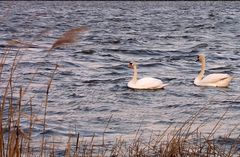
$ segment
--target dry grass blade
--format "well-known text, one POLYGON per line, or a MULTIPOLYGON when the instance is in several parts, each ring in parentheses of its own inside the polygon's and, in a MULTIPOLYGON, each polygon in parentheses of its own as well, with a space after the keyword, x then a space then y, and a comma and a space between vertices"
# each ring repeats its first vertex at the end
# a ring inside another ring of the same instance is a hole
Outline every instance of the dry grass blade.
POLYGON ((7 40, 8 46, 12 46, 21 48, 25 47, 29 47, 34 46, 32 44, 24 41, 16 40, 9 40, 8 42, 7 40))
POLYGON ((79 142, 79 138, 80 134, 78 133, 76 142, 76 146, 75 151, 73 156, 76 157, 78 156, 79 142))
POLYGON ((104 136, 107 129, 111 120, 113 115, 111 115, 104 130, 103 132, 102 143, 103 147, 105 144, 105 143, 104 140, 105 142, 104 137, 106 136, 104 136))
POLYGON ((71 44, 75 42, 76 42, 77 38, 78 38, 78 34, 84 32, 88 30, 88 28, 84 26, 82 26, 80 27, 71 29, 67 31, 59 38, 55 41, 50 49, 50 50, 60 47, 64 45, 71 44))
POLYGON ((46 118, 47 114, 48 100, 49 92, 53 79, 53 78, 58 67, 58 65, 56 65, 54 70, 52 74, 48 83, 46 94, 45 101, 44 114, 43 125, 43 129, 42 134, 43 132, 42 136, 41 151, 41 156, 43 155, 44 151, 44 143, 45 139, 46 123, 46 118))
POLYGON ((65 153, 65 157, 70 157, 71 151, 71 135, 69 135, 69 136, 66 148, 65 153))
POLYGON ((1 54, 0 61, 0 83, 2 80, 3 68, 7 58, 9 51, 9 49, 6 49, 2 55, 1 54))

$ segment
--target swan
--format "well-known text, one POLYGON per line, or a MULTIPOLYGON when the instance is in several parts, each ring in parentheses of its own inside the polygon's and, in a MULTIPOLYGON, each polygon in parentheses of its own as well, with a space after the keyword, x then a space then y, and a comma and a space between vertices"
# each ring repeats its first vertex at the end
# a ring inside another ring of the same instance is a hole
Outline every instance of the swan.
POLYGON ((132 79, 128 82, 128 87, 134 89, 160 89, 164 88, 167 84, 162 84, 164 83, 160 80, 155 78, 149 77, 145 77, 141 79, 138 80, 137 75, 138 75, 137 72, 137 64, 134 62, 130 62, 128 65, 129 68, 133 69, 133 75, 132 79))
POLYGON ((198 60, 201 64, 201 70, 197 77, 195 78, 194 83, 195 85, 199 86, 203 86, 220 87, 228 87, 229 84, 233 78, 233 77, 227 74, 223 74, 219 73, 207 75, 205 78, 204 75, 206 66, 205 61, 205 55, 201 54, 199 55, 198 56, 198 60))

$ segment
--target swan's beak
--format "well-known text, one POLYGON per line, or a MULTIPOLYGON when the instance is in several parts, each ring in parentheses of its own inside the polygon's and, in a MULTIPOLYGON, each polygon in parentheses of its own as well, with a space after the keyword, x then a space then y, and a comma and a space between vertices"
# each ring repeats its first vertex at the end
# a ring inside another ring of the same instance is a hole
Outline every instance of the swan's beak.
POLYGON ((128 66, 128 68, 133 68, 133 64, 131 63, 129 63, 128 66))
POLYGON ((194 61, 199 62, 200 61, 199 56, 196 57, 198 58, 194 61))

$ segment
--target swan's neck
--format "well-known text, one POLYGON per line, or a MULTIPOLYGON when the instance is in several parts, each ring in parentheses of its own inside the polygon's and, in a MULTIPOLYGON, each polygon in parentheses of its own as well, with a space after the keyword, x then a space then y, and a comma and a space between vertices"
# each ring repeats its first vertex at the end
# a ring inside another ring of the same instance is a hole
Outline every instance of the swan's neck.
POLYGON ((205 71, 206 67, 205 61, 204 59, 201 63, 201 70, 198 75, 196 79, 198 80, 202 80, 202 79, 204 76, 205 71))
POLYGON ((133 69, 134 74, 133 72, 133 74, 132 81, 135 82, 137 81, 137 76, 138 78, 137 74, 138 76, 137 71, 137 66, 134 66, 133 69))

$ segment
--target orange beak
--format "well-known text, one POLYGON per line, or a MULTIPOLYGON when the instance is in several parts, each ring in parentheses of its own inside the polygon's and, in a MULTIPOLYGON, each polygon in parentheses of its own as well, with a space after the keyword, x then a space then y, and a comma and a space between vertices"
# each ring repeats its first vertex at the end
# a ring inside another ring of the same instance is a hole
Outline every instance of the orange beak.
POLYGON ((133 67, 132 63, 129 63, 128 66, 128 68, 133 68, 133 67))

